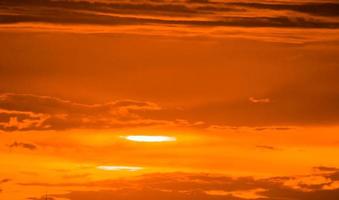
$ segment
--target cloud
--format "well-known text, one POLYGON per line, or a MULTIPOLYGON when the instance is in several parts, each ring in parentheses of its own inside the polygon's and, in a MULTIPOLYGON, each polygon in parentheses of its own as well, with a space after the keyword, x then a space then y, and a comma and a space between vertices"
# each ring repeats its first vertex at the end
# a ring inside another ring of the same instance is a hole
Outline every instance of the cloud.
POLYGON ((17 142, 15 142, 9 145, 10 148, 17 148, 19 147, 31 150, 33 150, 37 149, 37 146, 33 144, 27 143, 17 142))
POLYGON ((44 195, 45 196, 39 197, 41 198, 33 197, 27 198, 27 200, 57 200, 55 198, 44 195))
POLYGON ((216 190, 206 191, 205 193, 209 195, 216 196, 222 196, 233 197, 243 199, 261 199, 261 198, 265 199, 266 197, 259 194, 257 194, 266 190, 259 188, 257 189, 241 191, 227 192, 226 192, 222 190, 216 190))
POLYGON ((313 15, 328 16, 339 16, 339 4, 335 2, 322 2, 313 1, 309 2, 303 3, 298 2, 294 3, 287 3, 283 4, 278 2, 279 3, 269 3, 247 2, 229 3, 232 5, 249 8, 264 9, 266 9, 278 11, 284 10, 288 11, 292 11, 311 14, 313 15))
POLYGON ((315 167, 314 170, 316 170, 324 172, 334 172, 339 171, 339 169, 335 167, 320 166, 319 167, 315 167))
POLYGON ((6 183, 11 181, 11 179, 2 179, 1 181, 0 179, 0 184, 6 183))
MULTIPOLYGON (((7 183, 11 181, 12 180, 7 178, 5 179, 0 180, 0 185, 7 183)), ((3 191, 0 187, 0 193, 3 192, 3 191)))
MULTIPOLYGON (((85 187, 80 191, 71 191, 67 194, 51 195, 52 197, 61 198, 65 198, 71 200, 81 200, 100 199, 104 200, 113 199, 119 200, 140 199, 156 200, 157 199, 171 199, 186 200, 190 199, 205 200, 221 200, 230 199, 234 200, 259 199, 275 200, 279 199, 318 200, 322 199, 335 200, 339 193, 339 189, 327 187, 336 183, 336 180, 329 177, 327 173, 319 173, 300 176, 273 177, 267 178, 239 177, 232 177, 201 173, 181 173, 170 173, 148 174, 130 179, 108 180, 99 181, 80 184, 62 184, 62 186, 81 186, 85 187), (94 188, 105 188, 104 190, 97 189, 97 190, 86 191, 87 187, 94 188)), ((41 183, 24 184, 28 186, 37 185, 44 185, 41 183)), ((56 187, 61 185, 46 184, 45 186, 56 187)), ((334 174, 334 171, 329 174, 334 174)))
POLYGON ((256 147, 261 149, 270 150, 277 150, 277 148, 273 146, 263 145, 257 145, 256 147))
MULTIPOLYGON (((1 2, 0 13, 0 22, 6 30, 7 25, 13 25, 19 29, 25 24, 33 29, 45 30, 50 29, 57 31, 63 30, 67 26, 72 26, 71 30, 82 32, 87 32, 78 25, 88 26, 92 26, 88 31, 98 28, 97 26, 103 26, 96 31, 116 32, 120 30, 120 33, 126 32, 132 34, 146 34, 150 32, 157 35, 171 34, 172 35, 182 35, 184 31, 189 36, 196 35, 200 36, 235 37, 235 34, 220 34, 221 31, 217 30, 215 34, 210 28, 218 29, 222 28, 226 28, 226 32, 230 27, 251 28, 277 28, 281 31, 275 30, 265 31, 265 34, 271 33, 272 37, 279 38, 278 33, 286 31, 280 28, 289 28, 292 32, 296 29, 311 29, 308 31, 315 31, 312 29, 325 29, 326 32, 332 32, 328 29, 339 29, 339 21, 334 17, 338 16, 338 10, 339 4, 335 2, 328 3, 324 3, 316 1, 307 3, 301 1, 293 3, 287 1, 283 2, 255 2, 251 1, 235 2, 216 2, 204 0, 170 2, 166 1, 154 2, 156 1, 109 1, 69 1, 63 0, 53 1, 49 0, 45 1, 34 0, 16 1, 5 0, 1 2), (129 26, 130 28, 122 30, 120 26, 129 26), (150 29, 150 31, 140 31, 140 28, 150 29)), ((244 36, 238 30, 236 34, 240 37, 259 37, 256 31, 250 30, 248 34, 244 36)), ((301 35, 297 38, 290 36, 290 39, 299 40, 303 39, 301 35)), ((305 38, 310 36, 306 33, 302 32, 305 38)), ((286 39, 281 41, 289 42, 286 39)), ((311 34, 314 38, 316 34, 311 34)))
POLYGON ((189 0, 186 2, 195 3, 210 3, 210 1, 208 0, 189 0))
POLYGON ((114 16, 100 15, 88 13, 80 13, 76 12, 72 13, 65 13, 61 11, 56 11, 54 15, 40 15, 42 14, 34 15, 29 14, 13 15, 3 15, 5 14, 0 15, 2 24, 24 23, 45 23, 60 24, 101 25, 147 25, 152 24, 166 26, 188 26, 208 28, 209 27, 243 27, 250 28, 261 27, 284 28, 302 28, 335 29, 339 28, 339 23, 337 22, 326 21, 311 19, 300 17, 291 18, 286 16, 274 17, 258 17, 254 18, 250 17, 227 17, 217 20, 196 20, 188 19, 184 20, 170 19, 144 18, 140 17, 126 17, 114 16))
MULTIPOLYGON (((116 101, 104 104, 94 104, 92 105, 76 103, 52 97, 31 95, 27 94, 4 94, 0 96, 0 114, 1 120, 0 125, 0 129, 4 131, 12 131, 19 130, 23 131, 32 130, 59 130, 79 128, 100 128, 129 127, 146 126, 170 124, 171 122, 161 120, 147 119, 140 116, 144 112, 162 109, 154 103, 129 100, 116 101)), ((15 143, 15 146, 28 146, 22 143, 15 143)))
POLYGON ((155 110, 160 109, 156 104, 148 102, 142 102, 130 100, 125 100, 119 101, 103 104, 97 104, 91 105, 76 103, 69 101, 57 98, 46 96, 42 96, 27 94, 20 94, 9 93, 0 95, 0 106, 2 109, 11 110, 8 112, 28 112, 46 114, 57 115, 61 115, 67 112, 71 112, 75 114, 88 114, 93 113, 103 114, 109 112, 113 113, 118 111, 122 112, 130 110, 155 110))
POLYGON ((256 131, 284 131, 300 125, 329 124, 336 124, 339 117, 338 112, 336 112, 338 95, 332 90, 307 92, 307 88, 301 85, 297 87, 293 87, 293 91, 279 88, 269 94, 276 101, 271 101, 267 99, 250 99, 251 104, 246 99, 224 102, 215 102, 185 107, 181 109, 171 108, 165 108, 151 102, 130 100, 120 100, 107 103, 97 104, 82 104, 52 97, 22 94, 6 94, 0 95, 0 130, 5 131, 53 130, 84 129, 104 129, 163 126, 164 127, 187 127, 220 131, 232 129, 239 127, 249 127, 256 131))

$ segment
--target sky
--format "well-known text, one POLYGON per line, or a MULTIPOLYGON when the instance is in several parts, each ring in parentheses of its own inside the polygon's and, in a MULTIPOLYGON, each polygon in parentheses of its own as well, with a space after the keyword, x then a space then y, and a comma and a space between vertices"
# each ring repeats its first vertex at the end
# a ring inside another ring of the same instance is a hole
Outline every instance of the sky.
POLYGON ((13 200, 192 200, 337 200, 339 195, 339 88, 339 4, 337 0, 128 0, 0 0, 0 199, 13 200))

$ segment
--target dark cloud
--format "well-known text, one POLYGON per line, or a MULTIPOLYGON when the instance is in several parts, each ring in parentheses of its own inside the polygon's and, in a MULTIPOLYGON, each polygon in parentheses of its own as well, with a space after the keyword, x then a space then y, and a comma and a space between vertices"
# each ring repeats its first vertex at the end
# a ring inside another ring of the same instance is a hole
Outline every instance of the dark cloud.
MULTIPOLYGON (((140 199, 156 200, 157 199, 175 199, 184 200, 188 199, 207 200, 227 200, 231 199, 238 200, 248 199, 277 200, 283 199, 314 200, 326 199, 327 200, 336 200, 339 193, 339 189, 335 188, 329 189, 325 187, 337 181, 329 177, 327 173, 302 176, 277 177, 258 179, 250 177, 237 177, 239 178, 208 174, 180 173, 170 173, 166 174, 162 173, 160 174, 151 174, 145 175, 129 180, 109 180, 86 183, 82 184, 82 186, 89 187, 102 187, 106 188, 105 190, 89 191, 70 191, 69 193, 61 195, 50 195, 59 198, 64 198, 72 200, 103 199, 101 200, 115 199, 119 200, 140 199), (307 178, 328 178, 325 183, 321 179, 317 182, 312 181, 308 183, 307 178)), ((81 186, 80 184, 68 184, 68 186, 81 186)), ((45 184, 45 186, 53 187, 58 185, 45 184)), ((44 185, 42 184, 32 183, 27 185, 44 185)), ((329 174, 334 174, 334 171, 329 174)), ((62 185, 67 187, 67 184, 62 185)))
POLYGON ((11 181, 11 179, 7 179, 9 178, 0 180, 0 184, 6 183, 11 181))
POLYGON ((316 170, 327 172, 332 172, 339 171, 339 168, 334 167, 321 166, 313 168, 316 170))
POLYGON ((125 100, 107 103, 105 104, 94 104, 92 105, 76 103, 69 101, 57 98, 46 96, 42 96, 27 94, 14 94, 8 93, 0 95, 0 108, 6 110, 15 110, 12 112, 26 112, 46 114, 56 115, 59 114, 64 114, 68 112, 75 114, 104 114, 108 112, 112 112, 116 109, 125 110, 156 110, 160 108, 156 104, 149 102, 142 102, 130 100, 125 100))
POLYGON ((183 191, 184 192, 172 191, 161 191, 150 189, 146 189, 144 190, 123 190, 113 191, 105 190, 94 192, 89 191, 81 192, 72 192, 66 195, 59 195, 62 197, 71 200, 89 200, 98 199, 107 200, 111 199, 120 200, 132 200, 139 199, 156 200, 160 199, 165 200, 189 200, 193 199, 198 200, 240 200, 243 198, 237 198, 230 195, 224 196, 212 196, 204 193, 200 191, 189 192, 183 191))
MULTIPOLYGON (((51 97, 20 94, 4 94, 0 96, 0 129, 4 131, 27 130, 60 130, 76 128, 107 128, 122 127, 147 126, 171 123, 172 122, 144 118, 139 115, 147 111, 160 109, 157 105, 149 102, 141 102, 130 100, 117 101, 105 104, 95 104, 91 105, 74 103, 69 101, 51 97)), ((22 143, 14 143, 13 147, 19 147, 31 148, 32 146, 22 143)))
POLYGON ((33 127, 40 127, 46 118, 47 117, 41 114, 37 114, 30 112, 24 112, 16 111, 4 110, 0 109, 0 130, 9 131, 13 131, 19 129, 23 130, 32 128, 33 127))
POLYGON ((19 147, 31 150, 33 150, 37 149, 37 146, 35 144, 27 143, 19 142, 15 142, 9 145, 10 148, 17 148, 19 147))
POLYGON ((273 189, 262 193, 266 195, 273 198, 267 198, 272 200, 279 199, 289 199, 308 200, 325 200, 323 199, 330 200, 336 200, 339 194, 339 189, 331 190, 321 190, 308 192, 298 191, 290 189, 282 188, 275 188, 273 189))
POLYGON ((256 147, 261 149, 270 150, 277 150, 277 148, 273 146, 263 145, 257 145, 256 147))
POLYGON ((195 3, 210 3, 210 1, 208 0, 189 0, 186 2, 195 3))
POLYGON ((303 28, 317 28, 336 29, 339 27, 339 23, 335 22, 329 22, 298 17, 294 18, 286 17, 258 17, 254 18, 248 17, 228 17, 221 20, 210 20, 206 21, 196 20, 176 20, 148 19, 133 17, 124 17, 102 16, 91 14, 67 13, 61 12, 57 12, 53 15, 37 15, 39 16, 22 15, 17 16, 11 15, 0 15, 1 18, 0 23, 7 24, 25 22, 51 23, 62 24, 82 24, 105 25, 148 25, 152 24, 165 25, 181 25, 188 26, 211 27, 225 27, 229 26, 238 27, 258 27, 303 28))
POLYGON ((274 130, 281 131, 285 131, 293 129, 294 128, 288 127, 258 127, 253 130, 258 131, 274 130))
POLYGON ((249 8, 263 9, 278 10, 283 10, 292 11, 311 14, 313 15, 328 16, 339 16, 339 5, 338 3, 330 2, 326 2, 304 3, 288 3, 284 4, 278 3, 268 3, 248 2, 241 2, 237 3, 230 3, 226 5, 232 5, 249 8))
MULTIPOLYGON (((138 198, 142 199, 155 200, 159 199, 170 200, 174 199, 179 200, 188 200, 192 199, 201 200, 244 200, 250 198, 233 197, 235 196, 222 194, 220 195, 211 195, 201 192, 202 191, 190 192, 157 191, 150 189, 149 190, 133 191, 134 190, 111 191, 84 191, 72 192, 66 195, 60 195, 61 197, 66 198, 70 200, 88 200, 97 199, 108 200, 112 199, 121 200, 133 200, 138 198)), ((251 198, 249 199, 266 200, 294 199, 303 200, 336 200, 339 194, 339 190, 334 190, 311 192, 304 192, 286 189, 276 189, 271 191, 260 193, 263 195, 270 195, 273 197, 265 197, 251 198)))
POLYGON ((38 8, 49 7, 65 9, 80 10, 94 11, 98 11, 116 13, 136 13, 140 14, 151 13, 160 13, 164 14, 169 13, 173 13, 177 14, 184 13, 196 13, 199 11, 184 4, 172 3, 161 2, 157 3, 149 1, 143 2, 138 1, 132 2, 123 2, 113 1, 109 2, 91 1, 72 1, 62 0, 54 1, 48 0, 44 1, 36 0, 12 1, 4 0, 6 1, 2 1, 2 5, 7 6, 26 6, 28 5, 34 8, 38 8))
POLYGON ((170 25, 177 25, 207 27, 222 27, 226 26, 247 27, 281 27, 304 28, 339 28, 339 23, 334 20, 326 20, 314 17, 303 17, 296 15, 287 15, 283 13, 278 16, 269 15, 265 16, 259 15, 254 17, 245 10, 239 10, 239 7, 281 10, 290 10, 298 12, 303 12, 318 15, 338 16, 338 4, 330 3, 316 4, 302 4, 298 5, 284 4, 235 3, 224 4, 210 3, 207 1, 193 1, 196 3, 203 3, 208 5, 194 6, 190 3, 156 3, 152 2, 140 3, 121 3, 113 2, 109 3, 82 1, 50 1, 28 0, 24 1, 2 1, 0 24, 9 24, 22 22, 66 24, 86 24, 109 25, 144 25, 155 24, 167 26, 170 25), (163 18, 159 18, 156 16, 170 16, 174 17, 187 16, 187 19, 163 18), (234 14, 227 15, 227 12, 239 12, 238 16, 234 14), (143 14, 154 17, 143 17, 143 14), (206 20, 198 19, 205 16, 206 20), (126 16, 131 14, 136 16, 126 16), (122 14, 118 17, 116 14, 122 14))
POLYGON ((32 197, 26 199, 28 200, 55 200, 55 198, 44 195, 44 196, 38 198, 36 197, 32 197))
MULTIPOLYGON (((11 181, 12 180, 7 178, 5 179, 0 180, 0 185, 7 183, 11 181)), ((0 193, 3 192, 3 191, 0 187, 0 193)))

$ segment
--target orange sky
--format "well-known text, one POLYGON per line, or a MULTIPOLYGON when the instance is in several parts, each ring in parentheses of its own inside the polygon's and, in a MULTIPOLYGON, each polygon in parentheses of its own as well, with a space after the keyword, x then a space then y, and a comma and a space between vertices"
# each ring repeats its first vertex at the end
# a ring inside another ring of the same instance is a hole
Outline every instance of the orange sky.
POLYGON ((248 200, 337 200, 339 195, 339 92, 338 68, 339 58, 339 3, 335 0, 242 0, 178 0, 146 1, 112 0, 1 0, 0 6, 0 199, 9 200, 160 200, 248 200))

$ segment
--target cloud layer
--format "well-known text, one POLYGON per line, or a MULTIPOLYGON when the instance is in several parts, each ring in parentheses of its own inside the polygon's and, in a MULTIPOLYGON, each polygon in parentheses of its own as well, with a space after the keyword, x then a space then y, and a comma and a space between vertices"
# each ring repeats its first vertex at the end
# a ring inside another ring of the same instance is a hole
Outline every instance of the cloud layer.
POLYGON ((259 99, 254 98, 244 99, 228 102, 215 102, 180 108, 171 107, 165 108, 151 102, 147 102, 131 100, 123 100, 100 104, 82 104, 47 96, 8 93, 0 95, 0 130, 5 131, 53 130, 86 129, 106 129, 125 128, 148 127, 185 127, 206 128, 210 130, 222 130, 223 128, 247 126, 254 127, 258 131, 266 129, 264 127, 285 126, 324 125, 332 124, 335 125, 338 119, 337 100, 339 95, 331 90, 326 92, 314 91, 310 92, 305 90, 307 86, 297 89, 286 90, 277 90, 271 94, 272 100, 267 98, 259 99))
MULTIPOLYGON (((234 200, 257 199, 276 200, 280 199, 317 200, 325 199, 330 200, 335 200, 339 193, 338 176, 338 169, 326 167, 316 167, 311 175, 276 177, 256 179, 251 177, 232 177, 208 174, 190 173, 170 173, 148 174, 129 180, 120 179, 118 180, 108 180, 78 184, 75 183, 61 184, 65 187, 79 186, 86 187, 106 188, 105 190, 87 191, 83 187, 83 191, 72 191, 67 194, 61 195, 49 195, 53 198, 60 197, 72 200, 109 199, 125 200, 134 199, 146 199, 150 200, 161 199, 175 199, 184 200, 188 199, 207 200, 219 200, 230 199, 234 200)), ((21 185, 25 186, 44 185, 43 183, 30 183, 21 185)), ((45 186, 54 187, 58 187, 58 184, 45 184, 45 186)))
POLYGON ((107 128, 147 126, 168 123, 164 121, 141 118, 137 113, 137 111, 141 113, 147 111, 160 109, 156 104, 145 102, 141 102, 129 100, 119 101, 103 104, 90 105, 84 104, 80 104, 52 97, 18 94, 4 94, 0 96, 0 114, 1 120, 0 124, 1 130, 7 131, 24 130, 60 130, 76 128, 107 128))
MULTIPOLYGON (((166 34, 162 29, 167 29, 167 33, 172 35, 176 35, 184 33, 188 35, 210 35, 214 36, 227 35, 227 27, 250 28, 282 28, 291 30, 296 29, 312 29, 312 31, 319 29, 325 29, 329 32, 339 28, 338 13, 339 4, 335 1, 331 2, 316 1, 316 0, 308 2, 300 1, 243 1, 239 2, 231 1, 224 2, 214 1, 161 1, 157 2, 153 1, 69 1, 62 0, 54 1, 42 1, 36 0, 14 1, 7 0, 0 3, 0 24, 7 25, 22 23, 30 25, 35 24, 50 24, 70 26, 78 25, 103 26, 107 29, 101 27, 99 32, 123 32, 120 26, 129 26, 133 29, 126 32, 142 34, 138 29, 143 28, 149 29, 156 34, 161 35, 166 34), (215 33, 211 32, 211 28, 216 28, 215 33)), ((48 29, 60 30, 60 27, 42 26, 48 29)), ((74 30, 78 29, 78 32, 86 32, 86 29, 76 28, 71 28, 74 30)), ((237 35, 241 37, 244 34, 237 30, 237 35)), ((282 34, 283 30, 278 31, 269 32, 282 34)))

